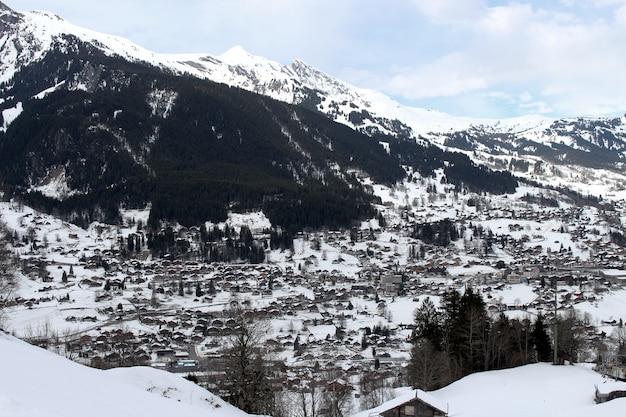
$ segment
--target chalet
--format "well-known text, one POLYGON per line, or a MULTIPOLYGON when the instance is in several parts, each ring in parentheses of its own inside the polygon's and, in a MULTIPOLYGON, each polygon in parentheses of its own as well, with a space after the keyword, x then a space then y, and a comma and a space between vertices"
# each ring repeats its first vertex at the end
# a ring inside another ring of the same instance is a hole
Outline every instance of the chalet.
POLYGON ((392 294, 397 294, 401 286, 402 282, 402 275, 383 275, 380 280, 380 287, 386 292, 392 294))
POLYGON ((511 273, 507 275, 507 283, 512 284, 518 284, 522 282, 522 275, 521 275, 517 273, 511 273))
POLYGON ((363 411, 352 416, 353 417, 448 417, 448 405, 441 400, 419 389, 414 390, 407 394, 396 398, 384 403, 379 406, 372 409, 363 411))
POLYGON ((600 276, 608 282, 615 284, 619 284, 622 285, 626 283, 626 270, 616 269, 605 269, 600 271, 600 276))

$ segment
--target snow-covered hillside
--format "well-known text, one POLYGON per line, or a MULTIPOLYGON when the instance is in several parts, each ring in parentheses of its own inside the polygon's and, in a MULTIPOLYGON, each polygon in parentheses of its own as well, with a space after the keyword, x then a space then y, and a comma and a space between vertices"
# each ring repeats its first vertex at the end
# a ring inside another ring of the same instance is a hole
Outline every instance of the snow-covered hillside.
MULTIPOLYGON (((509 417, 533 416, 537 417, 550 416, 573 416, 600 417, 621 415, 626 404, 626 399, 619 399, 600 404, 594 404, 594 398, 596 387, 603 393, 606 386, 613 385, 612 381, 583 366, 555 366, 548 364, 534 364, 507 370, 473 374, 431 394, 449 403, 450 416, 467 417, 479 417, 505 415, 509 417)), ((625 388, 626 384, 622 383, 621 389, 625 388)))
MULTIPOLYGON (((564 416, 604 417, 621 415, 626 404, 626 399, 618 399, 596 405, 594 401, 596 387, 600 393, 626 389, 626 383, 620 383, 604 378, 587 367, 581 366, 554 366, 547 364, 534 364, 507 370, 478 373, 466 377, 442 389, 427 394, 429 403, 449 412, 450 417, 489 417, 493 416, 522 417, 530 416, 539 417, 559 417, 564 416)), ((369 417, 384 409, 385 405, 358 413, 352 417, 369 417)), ((414 392, 409 390, 404 398, 408 400, 414 392)))
POLYGON ((181 376, 146 367, 123 368, 105 371, 86 367, 39 348, 27 344, 0 332, 0 350, 4 356, 0 381, 0 417, 73 417, 84 416, 101 417, 148 416, 155 417, 188 416, 243 417, 248 415, 181 376))
MULTIPOLYGON (((177 375, 145 367, 125 368, 103 371, 82 366, 39 348, 34 347, 4 334, 0 334, 0 350, 5 355, 0 382, 0 415, 16 417, 141 416, 155 417, 180 415, 189 416, 242 417, 247 415, 203 389, 177 375)), ((601 391, 621 389, 611 381, 582 366, 553 366, 545 364, 536 364, 508 370, 479 373, 467 377, 447 387, 429 394, 449 407, 450 415, 455 417, 536 416, 558 416, 611 417, 621 415, 626 404, 626 399, 616 399, 603 404, 593 404, 596 387, 601 391)), ((374 410, 369 410, 356 415, 369 416, 374 410)))

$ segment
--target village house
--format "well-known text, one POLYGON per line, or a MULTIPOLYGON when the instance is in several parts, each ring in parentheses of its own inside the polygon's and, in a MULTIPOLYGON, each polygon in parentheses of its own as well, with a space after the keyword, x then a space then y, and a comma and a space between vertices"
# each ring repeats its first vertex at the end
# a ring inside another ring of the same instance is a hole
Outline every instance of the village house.
POLYGON ((401 275, 393 274, 395 275, 383 275, 380 280, 380 286, 386 293, 393 294, 397 294, 401 287, 403 280, 401 275))
POLYGON ((448 417, 448 404, 437 398, 419 389, 386 402, 375 408, 363 411, 352 416, 353 417, 448 417))

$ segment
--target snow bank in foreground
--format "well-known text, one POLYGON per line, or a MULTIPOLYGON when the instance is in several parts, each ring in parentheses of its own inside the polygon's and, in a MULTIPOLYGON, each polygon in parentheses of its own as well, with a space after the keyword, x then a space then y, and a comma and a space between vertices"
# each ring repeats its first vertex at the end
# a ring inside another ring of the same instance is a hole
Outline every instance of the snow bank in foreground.
POLYGON ((582 366, 557 366, 541 363, 505 370, 480 373, 474 374, 430 394, 449 403, 449 416, 462 417, 482 417, 497 416, 518 417, 563 417, 567 416, 604 417, 622 415, 626 404, 626 398, 613 400, 603 404, 594 404, 595 387, 600 386, 608 380, 592 370, 582 366))
POLYGON ((23 417, 89 417, 132 416, 168 417, 179 415, 189 417, 243 417, 248 415, 180 376, 146 367, 125 368, 103 371, 82 366, 49 352, 0 333, 0 350, 4 358, 0 367, 0 416, 23 417))

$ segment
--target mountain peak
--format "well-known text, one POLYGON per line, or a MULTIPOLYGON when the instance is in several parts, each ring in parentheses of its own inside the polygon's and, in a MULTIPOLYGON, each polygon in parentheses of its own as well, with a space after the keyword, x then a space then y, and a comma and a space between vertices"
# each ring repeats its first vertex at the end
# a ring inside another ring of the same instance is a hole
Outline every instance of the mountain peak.
POLYGON ((256 57, 247 51, 242 47, 242 46, 238 45, 231 48, 222 54, 217 57, 224 62, 233 63, 235 64, 238 63, 248 62, 256 57))
POLYGON ((13 10, 2 2, 0 0, 0 11, 10 11, 12 12, 13 10))

